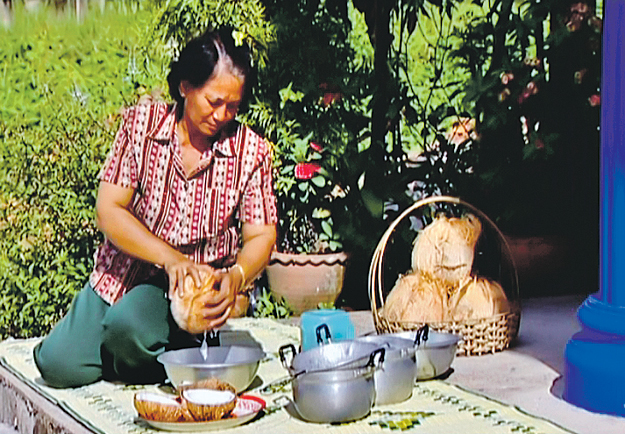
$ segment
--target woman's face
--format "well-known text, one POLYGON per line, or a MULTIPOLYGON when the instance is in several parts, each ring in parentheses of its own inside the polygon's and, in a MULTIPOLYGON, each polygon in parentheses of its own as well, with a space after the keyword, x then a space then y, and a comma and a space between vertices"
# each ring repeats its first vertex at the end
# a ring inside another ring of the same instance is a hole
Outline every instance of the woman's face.
POLYGON ((184 112, 183 116, 187 122, 187 126, 206 136, 211 137, 215 135, 236 116, 243 94, 244 80, 239 76, 234 74, 221 64, 217 64, 212 76, 203 86, 195 88, 185 81, 181 82, 181 89, 185 97, 184 112))

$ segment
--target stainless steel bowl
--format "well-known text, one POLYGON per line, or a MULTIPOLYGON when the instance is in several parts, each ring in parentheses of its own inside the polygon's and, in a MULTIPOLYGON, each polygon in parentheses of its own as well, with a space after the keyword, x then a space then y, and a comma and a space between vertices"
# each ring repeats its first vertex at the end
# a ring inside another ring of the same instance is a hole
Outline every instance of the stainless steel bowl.
MULTIPOLYGON (((429 331, 427 340, 421 340, 417 347, 416 355, 417 369, 417 380, 424 380, 434 378, 446 373, 450 368, 456 353, 458 343, 462 337, 455 334, 429 331)), ((389 335, 412 340, 416 340, 417 331, 402 332, 389 334, 389 335)))
POLYGON ((417 374, 416 347, 413 340, 386 335, 371 335, 357 338, 356 341, 371 343, 385 348, 384 362, 382 368, 376 371, 374 375, 376 394, 375 405, 381 405, 403 402, 412 396, 413 388, 417 374))
POLYGON ((201 354, 199 348, 190 348, 165 352, 156 358, 163 365, 170 381, 176 388, 182 385, 193 383, 206 378, 217 378, 229 383, 236 389, 237 393, 246 390, 252 382, 257 372, 261 360, 265 357, 265 353, 260 348, 251 346, 216 346, 209 347, 206 360, 201 354))

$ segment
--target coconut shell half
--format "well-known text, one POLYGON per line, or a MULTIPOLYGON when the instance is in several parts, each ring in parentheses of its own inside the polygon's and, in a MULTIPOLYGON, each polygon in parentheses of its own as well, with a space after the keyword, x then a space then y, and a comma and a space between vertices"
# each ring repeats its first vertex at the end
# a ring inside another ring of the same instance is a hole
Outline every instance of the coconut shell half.
POLYGON ((141 418, 149 420, 164 422, 185 422, 194 421, 194 418, 188 410, 185 403, 182 399, 156 393, 146 392, 139 392, 134 395, 134 406, 141 418))
POLYGON ((234 409, 238 398, 234 392, 227 390, 201 389, 186 389, 181 392, 181 397, 186 403, 187 408, 196 421, 205 421, 218 420, 228 416, 234 409))

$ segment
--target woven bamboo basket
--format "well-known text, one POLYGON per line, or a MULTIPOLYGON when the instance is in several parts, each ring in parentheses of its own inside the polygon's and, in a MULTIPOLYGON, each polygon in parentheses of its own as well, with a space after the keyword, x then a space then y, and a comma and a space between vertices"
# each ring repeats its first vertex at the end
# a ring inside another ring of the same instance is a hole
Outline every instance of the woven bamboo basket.
MULTIPOLYGON (((509 311, 491 317, 461 321, 431 322, 427 323, 432 330, 457 334, 462 337, 457 350, 457 355, 479 355, 498 352, 508 348, 517 336, 520 323, 520 308, 517 272, 510 249, 504 236, 494 223, 481 211, 458 198, 447 196, 436 196, 417 201, 393 221, 378 243, 371 262, 368 279, 369 295, 375 328, 380 333, 388 333, 417 330, 426 323, 399 321, 390 321, 382 315, 384 303, 392 285, 409 266, 396 258, 405 258, 404 254, 389 257, 389 253, 393 248, 400 252, 402 243, 399 232, 415 234, 419 230, 413 227, 415 222, 420 222, 425 225, 432 221, 433 217, 442 212, 451 216, 458 216, 467 211, 479 218, 482 225, 482 231, 475 250, 476 262, 480 262, 489 276, 500 284, 506 293, 510 307, 509 311)), ((483 270, 478 269, 474 272, 481 274, 483 270)))

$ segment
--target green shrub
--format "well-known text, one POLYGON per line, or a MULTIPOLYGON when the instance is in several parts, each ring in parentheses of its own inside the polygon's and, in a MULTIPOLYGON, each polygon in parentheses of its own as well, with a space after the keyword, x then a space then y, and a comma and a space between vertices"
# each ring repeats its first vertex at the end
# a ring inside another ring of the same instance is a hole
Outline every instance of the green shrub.
POLYGON ((141 47, 145 46, 143 31, 151 15, 139 8, 130 16, 110 6, 104 13, 91 12, 81 25, 74 18, 57 16, 46 11, 31 15, 17 8, 14 23, 9 29, 0 29, 2 43, 0 50, 0 339, 7 336, 24 337, 45 334, 64 313, 74 295, 85 284, 93 264, 93 253, 101 238, 93 219, 98 172, 116 131, 119 109, 136 101, 138 96, 162 82, 162 66, 148 61, 148 54, 141 47))

